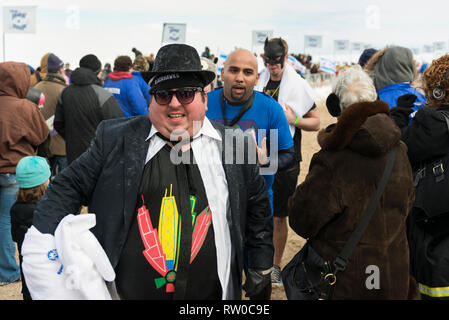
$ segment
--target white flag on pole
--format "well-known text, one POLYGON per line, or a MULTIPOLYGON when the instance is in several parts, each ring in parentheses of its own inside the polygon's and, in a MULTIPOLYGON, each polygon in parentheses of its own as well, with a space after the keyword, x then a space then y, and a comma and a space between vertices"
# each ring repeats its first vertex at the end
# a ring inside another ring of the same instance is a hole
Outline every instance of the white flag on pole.
POLYGON ((3 27, 4 33, 36 33, 36 6, 15 6, 13 7, 3 7, 3 27))
POLYGON ((361 51, 363 47, 363 43, 361 42, 353 42, 352 45, 352 51, 361 51))
POLYGON ((264 45, 267 38, 270 39, 273 37, 273 30, 253 30, 252 33, 252 46, 257 46, 264 45))
POLYGON ((432 53, 434 48, 433 49, 433 45, 424 45, 423 48, 423 52, 426 53, 432 53))
POLYGON ((307 48, 321 48, 322 44, 322 36, 306 35, 304 41, 304 47, 307 48))
POLYGON ((164 23, 163 25, 162 40, 162 45, 176 43, 184 44, 186 41, 186 24, 172 23, 164 23))
POLYGON ((440 42, 435 42, 433 43, 434 51, 441 51, 445 50, 446 44, 444 41, 438 41, 440 42))
POLYGON ((334 40, 334 48, 336 52, 347 51, 349 50, 349 40, 334 40))

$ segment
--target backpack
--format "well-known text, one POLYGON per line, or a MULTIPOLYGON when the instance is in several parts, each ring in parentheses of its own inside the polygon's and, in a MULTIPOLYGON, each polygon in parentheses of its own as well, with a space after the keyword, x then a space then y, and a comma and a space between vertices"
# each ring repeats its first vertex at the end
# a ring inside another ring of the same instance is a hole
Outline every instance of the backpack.
MULTIPOLYGON (((415 200, 413 207, 421 209, 427 218, 434 218, 449 212, 449 154, 432 159, 423 163, 413 172, 415 191, 415 200)), ((448 133, 449 131, 449 112, 441 110, 439 112, 444 118, 448 127, 448 133)))

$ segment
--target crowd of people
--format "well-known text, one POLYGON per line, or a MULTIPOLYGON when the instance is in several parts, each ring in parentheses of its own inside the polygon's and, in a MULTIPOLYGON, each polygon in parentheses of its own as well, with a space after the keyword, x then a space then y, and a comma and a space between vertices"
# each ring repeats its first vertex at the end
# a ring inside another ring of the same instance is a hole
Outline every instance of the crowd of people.
MULTIPOLYGON (((37 71, 23 62, 0 62, 0 285, 6 285, 21 280, 23 299, 142 299, 237 300, 244 295, 252 300, 270 300, 272 288, 287 285, 281 266, 289 228, 308 241, 301 250, 313 250, 326 262, 335 260, 351 236, 379 186, 385 168, 391 164, 391 172, 373 214, 352 255, 341 265, 326 265, 326 289, 321 285, 301 288, 308 291, 334 299, 447 299, 449 295, 446 242, 449 232, 444 224, 449 216, 449 202, 442 198, 449 187, 445 166, 449 164, 449 54, 441 56, 419 73, 411 49, 399 46, 365 50, 357 63, 340 69, 325 104, 336 122, 322 129, 315 94, 310 84, 288 63, 289 45, 283 38, 267 39, 261 55, 265 68, 259 71, 257 56, 247 49, 237 48, 228 55, 220 72, 208 46, 201 55, 186 43, 161 46, 156 56, 146 56, 133 47, 134 58, 119 54, 112 64, 103 64, 94 53, 83 56, 74 70, 53 52, 44 54, 37 71), (316 132, 320 150, 313 156, 304 181, 298 184, 302 158, 301 131, 316 132)), ((294 56, 312 72, 311 56, 294 56)))

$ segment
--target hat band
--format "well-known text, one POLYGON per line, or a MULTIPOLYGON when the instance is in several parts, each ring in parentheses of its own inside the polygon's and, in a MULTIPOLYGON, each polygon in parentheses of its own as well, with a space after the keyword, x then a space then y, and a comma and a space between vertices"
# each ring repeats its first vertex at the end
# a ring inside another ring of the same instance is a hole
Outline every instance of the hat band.
POLYGON ((179 79, 180 77, 181 76, 177 73, 173 74, 169 74, 160 76, 154 79, 154 85, 158 85, 161 82, 175 79, 179 79))
POLYGON ((165 90, 186 87, 199 87, 204 88, 205 84, 203 77, 192 72, 182 73, 165 74, 160 76, 156 76, 150 84, 152 90, 165 90))

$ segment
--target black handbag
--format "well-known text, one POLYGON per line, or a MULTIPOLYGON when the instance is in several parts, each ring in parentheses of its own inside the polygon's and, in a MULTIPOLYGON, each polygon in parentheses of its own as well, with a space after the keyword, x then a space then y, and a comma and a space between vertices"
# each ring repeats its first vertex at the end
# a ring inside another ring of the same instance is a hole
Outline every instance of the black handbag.
POLYGON ((288 300, 327 300, 331 298, 337 279, 337 272, 344 271, 351 255, 364 233, 375 210, 388 181, 392 171, 396 154, 396 149, 392 149, 387 155, 387 162, 381 179, 376 192, 374 196, 370 202, 351 236, 340 253, 333 262, 325 261, 307 242, 304 246, 283 269, 281 273, 284 287, 286 294, 288 300))
MULTIPOLYGON (((431 160, 421 164, 414 172, 415 200, 413 206, 421 209, 424 213, 426 218, 434 218, 449 212, 449 199, 448 195, 449 189, 449 179, 448 172, 444 171, 449 169, 449 154, 431 160)), ((441 110, 439 112, 445 120, 449 131, 449 112, 441 110)))

